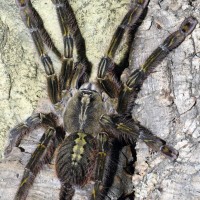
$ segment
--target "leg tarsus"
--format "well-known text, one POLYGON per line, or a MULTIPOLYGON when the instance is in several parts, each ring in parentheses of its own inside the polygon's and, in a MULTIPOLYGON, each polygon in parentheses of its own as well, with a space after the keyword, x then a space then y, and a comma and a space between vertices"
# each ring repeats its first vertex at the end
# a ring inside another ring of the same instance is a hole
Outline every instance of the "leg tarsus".
POLYGON ((158 151, 159 151, 166 156, 172 159, 172 160, 176 160, 178 158, 179 152, 177 150, 170 146, 166 144, 166 141, 154 135, 146 128, 140 125, 140 132, 139 139, 140 139, 146 143, 146 145, 153 149, 153 150, 158 151))

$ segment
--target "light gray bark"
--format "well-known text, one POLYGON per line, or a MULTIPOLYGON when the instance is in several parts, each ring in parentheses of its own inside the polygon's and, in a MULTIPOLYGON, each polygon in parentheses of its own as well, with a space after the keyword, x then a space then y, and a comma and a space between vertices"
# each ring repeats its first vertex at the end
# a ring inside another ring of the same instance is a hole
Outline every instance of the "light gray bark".
MULTIPOLYGON (((171 199, 178 200, 196 200, 200 199, 200 163, 199 159, 200 151, 200 47, 200 28, 198 24, 192 35, 187 37, 183 44, 171 53, 156 69, 145 82, 140 93, 137 103, 133 110, 133 116, 154 133, 167 141, 179 151, 179 157, 175 163, 157 153, 153 153, 140 141, 137 146, 138 152, 136 168, 136 174, 133 178, 136 192, 136 199, 161 200, 167 200, 171 199)), ((1 100, 0 107, 0 148, 2 152, 6 140, 6 136, 10 128, 22 121, 32 114, 33 110, 47 110, 51 108, 46 105, 46 83, 43 69, 38 58, 32 41, 28 32, 21 21, 15 2, 10 0, 6 1, 0 0, 0 96, 1 100), (40 107, 45 105, 45 109, 40 107)), ((200 21, 200 0, 193 1, 187 0, 162 0, 159 5, 158 0, 150 0, 148 15, 136 37, 133 47, 131 58, 131 68, 137 68, 153 50, 162 42, 165 37, 177 29, 186 16, 193 15, 200 21)), ((99 1, 85 0, 81 1, 73 0, 72 3, 79 21, 81 30, 86 41, 89 57, 96 69, 99 60, 107 47, 113 33, 129 6, 129 0, 120 1, 104 0, 99 1)), ((12 200, 23 172, 23 168, 36 144, 43 131, 39 130, 23 141, 24 154, 17 147, 9 159, 0 161, 0 200, 12 200)), ((44 167, 44 169, 37 178, 29 195, 29 200, 57 199, 59 188, 59 183, 53 171, 53 164, 44 167)), ((46 0, 41 1, 37 0, 33 2, 45 21, 45 25, 51 34, 57 46, 62 50, 62 43, 54 8, 51 2, 46 0)), ((60 64, 54 57, 55 68, 59 72, 60 64)), ((76 199, 83 199, 84 194, 77 195, 76 199)))

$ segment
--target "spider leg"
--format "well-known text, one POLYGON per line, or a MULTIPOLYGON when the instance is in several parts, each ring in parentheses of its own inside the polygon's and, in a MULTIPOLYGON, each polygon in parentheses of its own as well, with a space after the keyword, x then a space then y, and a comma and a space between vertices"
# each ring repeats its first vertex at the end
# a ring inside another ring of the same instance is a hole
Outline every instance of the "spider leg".
POLYGON ((109 134, 113 137, 115 137, 122 141, 124 140, 127 144, 133 144, 138 140, 136 139, 140 139, 143 141, 150 147, 155 151, 159 151, 166 156, 167 156, 175 160, 178 156, 178 151, 171 147, 166 144, 166 141, 152 134, 149 130, 133 120, 131 117, 126 117, 122 115, 118 115, 115 114, 111 115, 103 115, 100 120, 101 124, 108 134, 109 134))
POLYGON ((148 146, 152 149, 156 151, 161 151, 161 153, 168 157, 169 157, 175 160, 176 158, 177 160, 178 154, 179 154, 177 150, 172 147, 168 146, 164 140, 152 134, 150 130, 141 125, 139 125, 140 129, 140 133, 139 138, 140 139, 145 142, 147 146, 148 146))
POLYGON ((98 185, 98 189, 94 190, 93 193, 92 200, 116 199, 120 200, 127 199, 122 197, 124 197, 131 194, 133 189, 131 184, 131 186, 130 187, 130 183, 132 183, 132 173, 130 176, 130 173, 126 171, 127 165, 127 160, 128 160, 127 156, 132 158, 133 157, 132 152, 129 146, 126 146, 126 143, 123 141, 119 141, 119 140, 115 138, 110 140, 109 141, 109 151, 107 151, 107 154, 104 168, 100 167, 98 168, 102 168, 103 172, 102 174, 104 176, 100 179, 101 181, 95 185, 98 185))
POLYGON ((147 59, 143 65, 138 69, 132 72, 126 83, 123 85, 118 98, 118 102, 117 111, 122 114, 125 113, 130 113, 133 105, 138 93, 139 92, 144 81, 147 77, 160 61, 162 61, 173 49, 177 48, 194 29, 197 23, 197 20, 193 17, 187 17, 182 23, 179 29, 167 37, 161 45, 156 49, 153 52, 147 59))
POLYGON ((102 183, 104 174, 104 168, 106 160, 108 148, 108 141, 107 134, 103 133, 99 133, 97 137, 98 145, 97 143, 98 148, 98 152, 96 164, 95 178, 95 182, 94 187, 92 193, 91 200, 95 200, 98 199, 101 194, 102 183))
POLYGON ((136 0, 135 3, 134 7, 131 8, 127 13, 121 23, 118 27, 114 34, 108 49, 105 55, 101 60, 99 64, 97 78, 99 84, 109 96, 113 98, 118 96, 119 92, 120 92, 121 84, 118 79, 117 71, 121 73, 126 66, 122 67, 120 64, 121 68, 122 69, 117 69, 113 61, 116 52, 119 46, 125 32, 128 30, 129 33, 127 38, 127 42, 128 46, 127 51, 123 57, 127 57, 127 54, 130 48, 130 44, 133 37, 132 33, 137 29, 139 22, 140 22, 145 11, 147 11, 147 6, 149 2, 149 0, 136 0))
POLYGON ((145 7, 145 8, 142 13, 140 17, 137 22, 132 25, 134 26, 130 26, 127 32, 126 36, 126 40, 124 45, 125 47, 125 51, 124 51, 121 59, 119 63, 117 64, 116 65, 113 70, 116 77, 118 81, 121 81, 121 76, 123 72, 126 68, 129 68, 129 59, 131 47, 133 42, 135 38, 135 35, 146 16, 148 11, 148 7, 145 7))
POLYGON ((62 83, 61 88, 64 89, 69 89, 71 84, 71 88, 79 88, 79 87, 83 82, 87 82, 89 79, 91 71, 91 64, 88 60, 87 56, 86 55, 86 50, 84 38, 83 38, 79 28, 78 25, 75 15, 71 6, 67 0, 52 0, 56 7, 57 14, 63 37, 64 47, 64 57, 61 71, 60 76, 60 82, 62 83), (73 62, 72 58, 73 50, 73 45, 75 45, 77 54, 77 63, 75 63, 75 67, 73 70, 73 62), (72 77, 73 74, 73 79, 72 77))
POLYGON ((58 51, 48 33, 44 27, 43 21, 38 13, 32 5, 30 0, 20 1, 22 0, 16 0, 17 5, 20 9, 20 13, 23 21, 30 31, 38 53, 40 57, 46 73, 47 75, 48 93, 51 100, 54 105, 61 100, 61 91, 67 89, 73 88, 77 88, 83 83, 88 81, 90 76, 91 70, 91 64, 88 60, 86 53, 85 42, 82 36, 79 28, 73 11, 68 1, 64 0, 51 0, 55 5, 60 26, 63 37, 64 49, 64 56, 58 51), (62 62, 61 70, 59 78, 59 82, 55 73, 53 65, 51 60, 49 56, 45 53, 44 44, 46 44, 57 56, 62 62), (77 61, 74 68, 73 57, 73 47, 75 43, 77 55, 77 61))
POLYGON ((49 127, 45 132, 40 140, 39 144, 31 156, 31 157, 25 168, 25 170, 18 189, 16 194, 14 200, 25 200, 28 194, 28 192, 33 183, 36 176, 39 172, 43 165, 43 164, 48 163, 51 161, 53 155, 55 150, 58 145, 64 138, 65 133, 62 128, 57 128, 55 129, 51 127, 49 127))
POLYGON ((55 5, 58 19, 59 23, 63 38, 64 50, 64 56, 63 56, 61 69, 59 77, 59 81, 61 90, 70 89, 71 82, 73 71, 73 54, 74 42, 71 34, 68 27, 66 17, 66 13, 69 14, 66 11, 64 2, 62 1, 52 0, 53 4, 55 5))
POLYGON ((37 12, 33 7, 30 0, 20 1, 22 0, 16 0, 16 2, 19 7, 21 16, 24 23, 26 25, 30 32, 40 58, 45 70, 47 76, 47 80, 48 94, 50 99, 53 104, 55 104, 61 100, 61 93, 59 84, 58 79, 53 66, 51 59, 45 52, 44 44, 45 44, 50 47, 55 54, 60 58, 62 57, 58 50, 54 47, 53 42, 44 27, 42 20, 37 12))
POLYGON ((40 16, 33 6, 30 0, 23 0, 25 1, 20 0, 16 0, 16 3, 20 10, 20 14, 22 19, 24 23, 30 31, 31 33, 35 28, 39 32, 40 36, 41 37, 43 42, 52 50, 59 59, 63 58, 61 54, 54 44, 50 36, 46 30, 44 26, 42 18, 40 16))
POLYGON ((8 142, 9 142, 6 148, 5 147, 4 155, 5 157, 9 155, 14 147, 20 146, 19 145, 24 136, 36 128, 41 126, 50 127, 56 127, 56 118, 53 113, 45 114, 41 113, 38 113, 34 114, 28 118, 27 118, 25 122, 19 124, 12 129, 11 130, 9 136, 8 142))

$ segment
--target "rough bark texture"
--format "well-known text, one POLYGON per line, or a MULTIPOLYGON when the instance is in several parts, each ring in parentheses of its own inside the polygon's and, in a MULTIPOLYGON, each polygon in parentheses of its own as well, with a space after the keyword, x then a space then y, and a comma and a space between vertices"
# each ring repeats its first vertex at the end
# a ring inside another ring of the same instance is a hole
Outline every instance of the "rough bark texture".
MULTIPOLYGON (((136 174, 133 178, 136 194, 136 199, 161 200, 184 200, 188 199, 193 200, 200 199, 200 126, 200 28, 198 24, 194 32, 188 37, 183 44, 171 53, 156 69, 145 82, 133 111, 133 116, 154 133, 166 140, 179 151, 179 157, 175 163, 156 153, 152 153, 143 142, 138 142, 138 151, 136 169, 136 174)), ((38 101, 47 97, 45 76, 29 34, 21 20, 15 2, 10 0, 6 1, 0 0, 0 100, 0 148, 2 153, 8 130, 18 123, 26 119, 38 106, 38 101)), ((180 24, 186 16, 193 15, 200 21, 200 0, 161 0, 151 0, 148 14, 136 37, 133 47, 131 58, 131 68, 137 68, 153 50, 157 46, 162 42, 164 38, 178 28, 180 24)), ((80 27, 86 42, 89 58, 96 68, 98 61, 107 47, 114 30, 129 6, 129 0, 119 1, 106 0, 98 1, 87 0, 81 1, 72 0, 72 4, 79 20, 80 27)), ((0 200, 12 200, 23 172, 23 168, 41 134, 40 130, 23 141, 25 152, 22 153, 17 147, 9 160, 0 160, 0 200)), ((59 188, 59 183, 53 171, 53 165, 47 165, 37 178, 29 195, 29 200, 57 199, 59 188)), ((33 2, 43 17, 46 26, 58 47, 62 48, 62 43, 54 8, 51 2, 46 0, 41 1, 37 0, 33 2)), ((59 71, 60 65, 54 57, 56 70, 59 71)), ((84 199, 84 194, 79 194, 75 199, 84 199)))

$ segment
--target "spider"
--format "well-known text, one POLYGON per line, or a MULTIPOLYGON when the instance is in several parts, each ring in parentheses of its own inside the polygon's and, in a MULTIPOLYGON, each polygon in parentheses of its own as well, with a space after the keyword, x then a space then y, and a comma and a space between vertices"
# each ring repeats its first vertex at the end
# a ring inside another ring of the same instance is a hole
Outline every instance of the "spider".
POLYGON ((39 143, 26 166, 15 199, 21 200, 26 199, 28 192, 36 177, 43 165, 50 162, 56 150, 57 152, 55 163, 56 173, 61 184, 59 200, 73 199, 76 185, 83 186, 91 180, 95 181, 90 199, 104 199, 109 198, 109 191, 118 184, 119 188, 116 199, 132 199, 135 194, 127 192, 125 183, 118 183, 114 180, 115 176, 119 176, 124 180, 126 177, 116 173, 122 160, 116 159, 122 151, 128 157, 132 153, 133 160, 126 165, 123 169, 126 173, 131 174, 134 170, 133 164, 135 160, 135 153, 134 149, 136 141, 140 139, 155 151, 159 151, 168 157, 175 160, 178 156, 178 151, 166 144, 166 141, 158 137, 145 127, 132 118, 131 112, 138 94, 144 81, 158 63, 166 57, 170 52, 181 44, 184 40, 194 29, 198 21, 192 16, 185 19, 181 24, 179 29, 167 37, 162 44, 157 47, 140 68, 127 75, 125 73, 129 66, 129 56, 130 48, 134 38, 135 32, 146 16, 149 0, 135 0, 133 5, 127 13, 115 32, 108 48, 105 54, 101 59, 98 68, 97 77, 95 83, 89 80, 91 73, 92 65, 88 59, 86 53, 85 43, 80 31, 73 11, 68 1, 64 0, 51 0, 55 5, 63 38, 64 50, 63 54, 57 49, 45 28, 42 20, 40 16, 33 6, 30 0, 16 0, 23 21, 29 30, 37 51, 45 70, 47 81, 48 95, 55 110, 51 113, 37 113, 32 115, 24 122, 17 125, 10 131, 9 140, 9 144, 5 150, 5 156, 9 155, 14 146, 19 146, 23 137, 37 127, 42 126, 46 128, 46 130, 41 138, 39 143), (62 64, 59 76, 56 75, 51 59, 44 49, 49 48, 60 60, 62 64), (126 33, 126 38, 125 42, 127 47, 122 59, 119 64, 115 64, 115 56, 122 39, 126 33), (73 52, 75 46, 77 57, 77 62, 73 61, 73 52), (125 74, 125 80, 121 79, 125 74))

